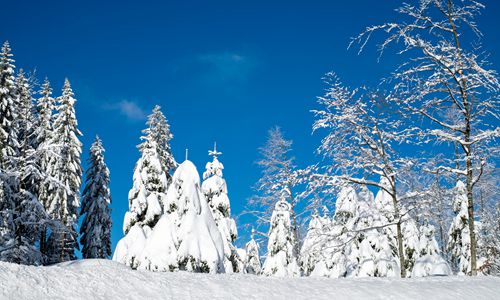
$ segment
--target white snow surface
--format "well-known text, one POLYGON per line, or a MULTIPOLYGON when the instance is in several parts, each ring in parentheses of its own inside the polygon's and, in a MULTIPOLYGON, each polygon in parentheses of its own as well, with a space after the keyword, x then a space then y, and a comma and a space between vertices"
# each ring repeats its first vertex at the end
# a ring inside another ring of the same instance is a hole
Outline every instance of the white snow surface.
POLYGON ((298 278, 283 278, 259 276, 244 274, 205 274, 185 272, 156 272, 133 270, 117 262, 98 259, 91 259, 68 262, 48 267, 26 266, 0 262, 0 299, 167 299, 347 299, 496 299, 500 293, 500 277, 481 277, 453 276, 400 279, 392 278, 345 278, 339 279, 304 277, 298 278))

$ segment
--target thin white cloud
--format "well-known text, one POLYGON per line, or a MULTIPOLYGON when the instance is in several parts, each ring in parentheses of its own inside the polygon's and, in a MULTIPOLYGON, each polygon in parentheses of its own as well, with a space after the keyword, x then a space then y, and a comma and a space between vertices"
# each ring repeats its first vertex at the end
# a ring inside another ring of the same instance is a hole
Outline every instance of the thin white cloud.
POLYGON ((255 61, 249 57, 241 54, 230 52, 224 52, 220 53, 215 53, 199 55, 197 58, 198 62, 208 65, 210 68, 208 76, 210 78, 224 82, 231 81, 245 81, 254 69, 256 65, 255 61))
POLYGON ((141 121, 146 119, 147 115, 146 111, 137 104, 136 102, 127 100, 123 100, 118 102, 106 104, 104 108, 117 111, 121 114, 126 117, 130 120, 135 121, 141 121))

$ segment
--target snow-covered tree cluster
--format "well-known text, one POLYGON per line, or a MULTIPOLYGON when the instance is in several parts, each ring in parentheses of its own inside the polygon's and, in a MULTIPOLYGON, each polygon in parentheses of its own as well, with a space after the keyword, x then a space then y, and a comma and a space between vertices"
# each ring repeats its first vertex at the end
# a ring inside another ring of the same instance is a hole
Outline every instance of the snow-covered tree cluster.
MULTIPOLYGON (((243 254, 244 250, 239 249, 233 244, 237 237, 237 230, 235 222, 232 218, 226 182, 222 172, 224 167, 217 157, 222 154, 214 147, 214 151, 209 151, 209 155, 213 156, 213 161, 207 163, 202 182, 194 164, 186 159, 180 166, 176 163, 171 150, 170 141, 173 137, 165 118, 157 105, 147 121, 148 128, 144 130, 143 143, 138 147, 142 155, 136 164, 133 179, 133 186, 129 193, 129 209, 125 214, 123 231, 125 235, 119 242, 112 258, 133 268, 155 271, 168 271, 183 270, 195 272, 218 273, 246 272, 249 267, 243 254)), ((253 270, 259 270, 254 265, 255 258, 251 257, 253 270)))
MULTIPOLYGON (((332 72, 325 76, 326 92, 318 98, 318 108, 312 111, 315 117, 313 131, 324 135, 317 152, 323 157, 320 162, 302 169, 296 167, 290 154, 292 142, 285 139, 279 129, 271 129, 266 145, 260 149, 262 176, 256 187, 257 196, 250 198, 248 211, 270 232, 259 232, 269 244, 263 273, 272 273, 265 267, 274 264, 275 245, 282 245, 281 250, 288 249, 283 242, 295 243, 300 250, 295 252, 303 275, 335 277, 376 276, 426 276, 440 274, 499 274, 498 197, 498 139, 500 135, 498 104, 499 81, 495 70, 490 69, 485 54, 476 50, 481 34, 475 19, 485 7, 479 1, 417 0, 402 5, 397 11, 403 15, 402 20, 370 27, 353 39, 350 48, 359 45, 361 53, 378 31, 386 35, 379 48, 384 55, 394 47, 402 60, 401 65, 374 90, 366 87, 350 89, 332 72), (276 218, 272 208, 282 202, 284 194, 293 221, 290 226, 280 224, 280 244, 276 239, 276 218), (293 240, 283 228, 296 232, 293 240), (331 217, 326 207, 334 207, 335 211, 331 217)), ((293 262, 289 258, 279 260, 283 270, 293 262)))
MULTIPOLYGON (((46 79, 40 87, 32 74, 27 74, 21 68, 16 75, 13 56, 9 42, 4 42, 0 55, 0 260, 22 264, 38 265, 55 263, 75 259, 75 250, 79 249, 77 225, 80 214, 80 193, 82 170, 80 159, 82 146, 75 111, 76 100, 69 79, 65 80, 60 97, 53 98, 50 80, 46 79)), ((100 143, 92 147, 91 159, 93 166, 88 173, 82 212, 85 216, 84 224, 81 230, 83 236, 82 243, 85 257, 110 257, 110 230, 108 172, 102 156, 103 149, 100 143)))

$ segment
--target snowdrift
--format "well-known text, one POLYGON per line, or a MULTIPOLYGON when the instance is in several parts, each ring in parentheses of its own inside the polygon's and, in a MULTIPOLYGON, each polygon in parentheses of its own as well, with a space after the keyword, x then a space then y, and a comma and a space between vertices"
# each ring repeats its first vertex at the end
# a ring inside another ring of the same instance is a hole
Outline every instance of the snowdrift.
POLYGON ((0 299, 167 299, 346 299, 497 299, 500 294, 500 277, 458 277, 454 276, 402 279, 378 278, 336 279, 304 277, 300 278, 280 278, 238 274, 205 274, 185 272, 159 273, 132 269, 120 263, 108 260, 80 260, 47 267, 25 266, 0 262, 0 299))

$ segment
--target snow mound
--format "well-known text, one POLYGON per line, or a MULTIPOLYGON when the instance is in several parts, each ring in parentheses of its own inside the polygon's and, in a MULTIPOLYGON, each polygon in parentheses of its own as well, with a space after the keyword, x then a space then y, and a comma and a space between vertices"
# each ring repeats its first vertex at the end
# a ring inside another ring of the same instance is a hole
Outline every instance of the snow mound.
POLYGON ((440 276, 448 276, 453 274, 447 262, 443 258, 438 255, 434 254, 435 255, 426 255, 416 260, 415 264, 412 271, 412 277, 440 276))
POLYGON ((483 276, 479 277, 455 276, 401 279, 389 278, 351 278, 335 279, 306 277, 300 278, 282 278, 258 276, 245 274, 204 274, 184 272, 173 272, 159 273, 131 269, 117 262, 94 259, 69 262, 48 267, 34 267, 0 262, 0 299, 117 299, 121 300, 130 299, 334 299, 491 299, 496 299, 500 293, 500 278, 483 276))

